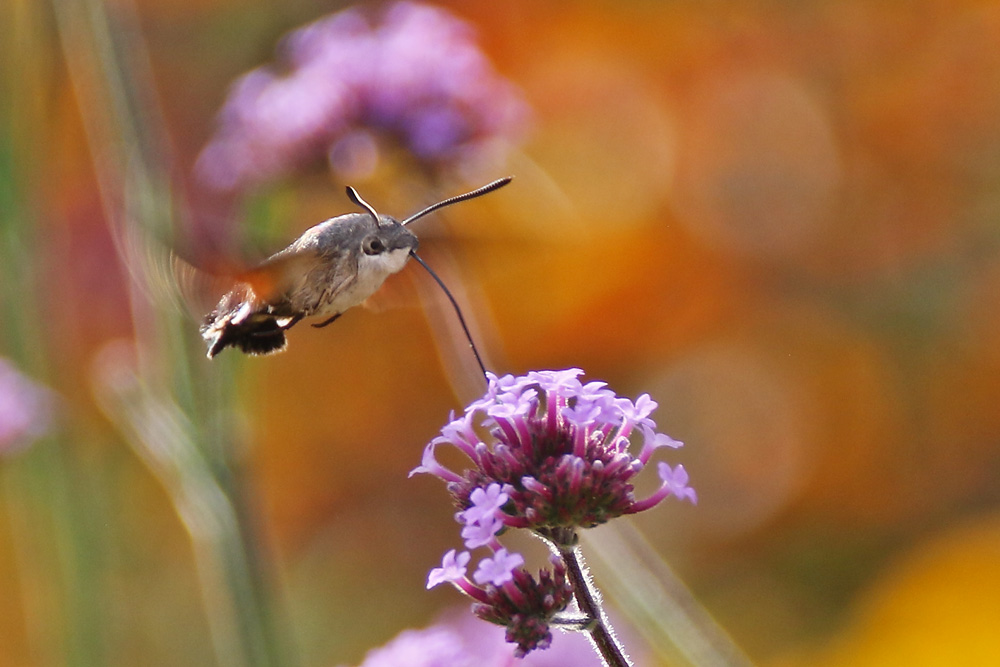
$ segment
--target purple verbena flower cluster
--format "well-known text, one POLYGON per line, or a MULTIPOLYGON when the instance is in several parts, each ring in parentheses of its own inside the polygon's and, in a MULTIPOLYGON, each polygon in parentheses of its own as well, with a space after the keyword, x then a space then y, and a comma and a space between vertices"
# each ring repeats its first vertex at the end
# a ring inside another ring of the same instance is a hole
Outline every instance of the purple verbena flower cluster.
POLYGON ((459 518, 466 527, 479 525, 486 519, 508 526, 541 530, 569 527, 592 527, 615 517, 649 509, 670 495, 696 502, 696 492, 687 486, 688 476, 682 465, 658 464, 661 487, 647 499, 635 500, 631 479, 646 466, 655 450, 661 447, 679 447, 683 444, 659 432, 649 415, 658 405, 645 393, 634 402, 616 395, 602 382, 580 383, 581 369, 560 371, 535 371, 521 377, 490 375, 488 392, 442 429, 442 433, 425 448, 423 462, 413 473, 432 473, 445 481, 460 511, 459 518), (476 466, 458 474, 437 463, 434 450, 441 444, 451 444, 466 454, 476 466), (476 425, 487 428, 496 440, 492 448, 481 441, 476 425), (631 454, 631 437, 638 431, 644 443, 637 457, 631 454))
POLYGON ((522 569, 524 558, 503 548, 497 537, 505 528, 528 528, 560 547, 573 547, 576 529, 592 527, 616 517, 649 509, 671 495, 696 502, 696 492, 687 485, 688 475, 682 465, 657 464, 661 487, 645 499, 635 500, 631 479, 645 467, 658 447, 678 447, 683 444, 659 432, 650 415, 658 405, 645 393, 635 401, 617 396, 602 382, 581 383, 579 368, 560 371, 535 371, 519 377, 488 374, 489 386, 486 395, 469 405, 463 415, 450 421, 425 449, 422 464, 410 474, 429 473, 445 481, 457 508, 456 519, 462 526, 462 536, 466 549, 489 548, 493 555, 481 561, 470 582, 466 575, 471 553, 448 551, 441 566, 430 572, 428 588, 448 581, 477 601, 476 612, 483 619, 507 625, 509 640, 517 643, 520 654, 547 645, 549 620, 567 606, 573 594, 562 561, 556 555, 552 575, 543 570, 536 581, 522 569), (475 465, 459 474, 437 462, 435 448, 448 443, 463 452, 475 465), (636 457, 631 452, 633 434, 641 434, 642 446, 636 457), (486 429, 494 440, 492 447, 482 441, 478 428, 486 429))
POLYGON ((390 5, 374 26, 360 9, 350 9, 325 17, 288 35, 280 48, 281 64, 254 69, 235 81, 219 115, 217 131, 198 159, 196 171, 207 184, 220 190, 233 190, 274 179, 326 156, 333 167, 357 171, 377 160, 379 139, 391 138, 428 166, 453 165, 477 156, 485 146, 500 140, 515 140, 524 130, 528 107, 515 87, 497 74, 476 43, 471 26, 441 9, 407 1, 390 5))

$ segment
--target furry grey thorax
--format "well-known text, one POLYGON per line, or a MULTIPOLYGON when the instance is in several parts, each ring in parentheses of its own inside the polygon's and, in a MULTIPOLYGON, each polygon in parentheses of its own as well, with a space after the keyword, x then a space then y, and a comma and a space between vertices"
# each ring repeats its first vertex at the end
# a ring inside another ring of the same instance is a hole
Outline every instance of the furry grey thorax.
POLYGON ((316 253, 319 260, 309 271, 300 276, 284 295, 294 310, 308 316, 328 316, 341 313, 363 302, 377 290, 388 276, 401 270, 409 257, 409 252, 418 248, 418 237, 388 216, 380 216, 377 228, 368 214, 352 213, 330 219, 311 228, 284 250, 273 257, 302 253, 316 253))

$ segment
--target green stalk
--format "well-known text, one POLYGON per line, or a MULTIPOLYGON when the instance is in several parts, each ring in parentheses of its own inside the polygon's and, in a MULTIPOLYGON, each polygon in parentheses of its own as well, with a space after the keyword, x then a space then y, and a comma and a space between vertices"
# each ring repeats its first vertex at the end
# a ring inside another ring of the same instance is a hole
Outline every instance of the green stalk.
MULTIPOLYGON (((127 435, 129 443, 163 485, 191 538, 194 556, 217 662, 224 665, 278 665, 292 662, 273 621, 263 568, 255 555, 259 546, 248 528, 246 499, 242 497, 234 429, 225 427, 232 413, 231 370, 214 365, 210 371, 188 343, 193 325, 180 318, 172 306, 153 302, 140 286, 132 283, 129 291, 139 357, 134 377, 123 385, 100 386, 105 409, 127 435)), ((60 40, 81 111, 97 175, 106 218, 123 255, 142 280, 143 264, 128 254, 135 242, 155 252, 168 246, 173 224, 174 195, 162 156, 166 142, 159 137, 156 108, 135 19, 126 9, 111 17, 101 0, 53 0, 60 40)))
MULTIPOLYGON (((80 464, 69 429, 55 425, 51 434, 3 464, 0 482, 10 525, 26 625, 29 657, 33 664, 96 665, 107 662, 99 611, 102 607, 100 537, 88 529, 91 517, 88 499, 77 497, 80 464)), ((47 256, 37 234, 40 218, 37 207, 48 132, 42 103, 45 84, 52 76, 46 43, 45 18, 35 3, 13 0, 0 8, 0 60, 5 66, 0 113, 0 318, 3 351, 25 374, 52 385, 44 314, 38 306, 47 302, 43 282, 47 256)))

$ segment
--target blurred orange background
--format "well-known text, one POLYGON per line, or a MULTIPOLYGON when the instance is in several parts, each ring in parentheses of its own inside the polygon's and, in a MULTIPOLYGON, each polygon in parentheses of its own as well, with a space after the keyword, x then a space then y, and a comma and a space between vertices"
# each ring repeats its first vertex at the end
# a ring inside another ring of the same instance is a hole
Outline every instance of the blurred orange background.
MULTIPOLYGON (((355 186, 381 211, 398 217, 509 172, 516 176, 509 188, 414 225, 429 259, 457 292, 495 371, 579 367, 624 395, 652 394, 660 428, 688 444, 671 457, 687 467, 701 502, 695 507, 670 504, 633 520, 715 620, 754 663, 781 665, 991 664, 1000 662, 1000 134, 1000 4, 993 2, 505 2, 439 2, 471 25, 498 72, 519 86, 534 115, 526 141, 482 181, 435 183, 390 161, 355 186)), ((3 80, 0 181, 4 231, 20 240, 3 257, 1 352, 61 396, 56 433, 0 463, 0 664, 214 664, 211 626, 192 541, 162 474, 136 453, 100 394, 134 347, 121 341, 153 341, 106 220, 134 185, 109 135, 156 156, 172 209, 153 212, 169 220, 175 244, 191 256, 226 238, 264 252, 277 250, 313 223, 352 209, 337 178, 315 173, 289 179, 245 204, 197 212, 207 199, 190 175, 234 76, 272 60, 280 36, 343 5, 297 0, 285 3, 173 0, 11 1, 0 10, 3 80), (152 96, 135 134, 120 127, 115 95, 102 90, 98 30, 84 18, 105 16, 123 61, 152 96)), ((478 389, 442 301, 424 310, 429 280, 411 265, 386 288, 393 307, 351 311, 329 329, 295 328, 286 353, 265 358, 202 360, 196 320, 184 315, 177 336, 190 351, 190 383, 218 383, 237 408, 225 415, 226 453, 237 465, 265 571, 283 639, 304 666, 357 663, 368 649, 462 601, 452 590, 424 591, 426 572, 458 541, 451 506, 437 480, 407 477, 426 442, 478 389)), ((163 357, 137 365, 171 378, 177 370, 163 357)), ((142 370, 128 382, 153 386, 142 370)))

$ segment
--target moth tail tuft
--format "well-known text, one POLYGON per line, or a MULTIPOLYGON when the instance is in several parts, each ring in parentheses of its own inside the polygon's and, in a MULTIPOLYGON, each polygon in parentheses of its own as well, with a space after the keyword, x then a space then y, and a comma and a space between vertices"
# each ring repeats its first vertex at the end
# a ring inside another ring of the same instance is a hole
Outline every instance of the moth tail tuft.
POLYGON ((207 317, 201 329, 201 334, 207 345, 207 356, 211 359, 227 347, 235 347, 250 355, 265 355, 283 351, 287 345, 285 330, 288 325, 282 326, 274 316, 259 315, 234 322, 233 313, 225 313, 219 316, 214 312, 207 317))

